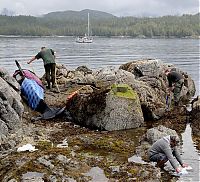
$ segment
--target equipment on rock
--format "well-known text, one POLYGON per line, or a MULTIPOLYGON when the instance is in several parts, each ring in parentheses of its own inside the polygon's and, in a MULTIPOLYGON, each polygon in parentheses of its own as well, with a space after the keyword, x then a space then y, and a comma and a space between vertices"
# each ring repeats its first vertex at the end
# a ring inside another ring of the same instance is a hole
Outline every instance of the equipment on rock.
POLYGON ((21 77, 33 80, 39 85, 43 88, 44 88, 44 87, 41 80, 39 78, 36 74, 31 71, 26 69, 22 69, 18 61, 16 59, 15 62, 19 70, 16 70, 14 74, 13 75, 14 79, 15 77, 17 81, 18 79, 18 77, 21 76, 21 77))
POLYGON ((66 106, 62 108, 50 108, 48 107, 43 114, 37 117, 34 117, 30 119, 33 121, 35 121, 43 119, 46 120, 54 118, 59 115, 60 115, 65 111, 66 107, 66 106))
POLYGON ((165 110, 168 111, 170 111, 172 98, 171 99, 172 95, 171 97, 171 91, 168 95, 167 93, 166 100, 166 106, 165 110))
POLYGON ((28 103, 28 104, 32 109, 41 113, 42 114, 38 117, 34 118, 31 119, 34 121, 41 119, 50 119, 55 117, 63 113, 66 107, 60 108, 51 108, 45 103, 44 98, 44 89, 41 80, 32 72, 28 70, 23 70, 17 60, 15 60, 17 66, 19 70, 16 70, 14 74, 13 75, 20 84, 21 86, 21 90, 22 94, 25 98, 28 103))
POLYGON ((60 90, 57 83, 56 76, 56 72, 57 70, 55 65, 55 82, 56 88, 59 94, 60 92, 60 90))
POLYGON ((71 101, 79 92, 79 91, 85 87, 87 86, 84 86, 82 87, 77 90, 73 92, 69 95, 67 97, 66 107, 68 107, 68 105, 71 101))

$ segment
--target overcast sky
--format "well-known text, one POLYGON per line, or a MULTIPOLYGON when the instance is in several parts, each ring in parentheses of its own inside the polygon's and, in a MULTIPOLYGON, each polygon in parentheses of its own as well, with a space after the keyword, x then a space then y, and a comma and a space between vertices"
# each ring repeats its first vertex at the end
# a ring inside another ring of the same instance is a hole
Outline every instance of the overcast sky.
POLYGON ((110 13, 117 16, 154 16, 173 15, 192 14, 196 14, 199 10, 199 0, 0 0, 0 12, 5 8, 14 11, 17 15, 21 14, 26 15, 33 15, 35 16, 45 14, 50 12, 59 11, 72 10, 79 11, 85 9, 89 9, 102 11, 110 13))

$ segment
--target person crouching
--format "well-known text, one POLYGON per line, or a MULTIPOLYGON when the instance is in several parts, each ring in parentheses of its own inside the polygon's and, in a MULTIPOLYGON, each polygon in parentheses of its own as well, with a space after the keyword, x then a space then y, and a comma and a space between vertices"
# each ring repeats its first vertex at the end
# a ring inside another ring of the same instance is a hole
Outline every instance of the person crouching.
POLYGON ((170 163, 177 173, 178 173, 181 171, 181 167, 180 169, 179 166, 176 161, 183 167, 187 167, 188 165, 183 163, 183 162, 179 153, 177 147, 179 141, 178 137, 168 135, 156 141, 149 150, 148 153, 150 161, 155 162, 157 162, 156 167, 161 167, 159 168, 164 169, 164 164, 169 160, 170 163), (177 159, 175 161, 175 157, 177 159))

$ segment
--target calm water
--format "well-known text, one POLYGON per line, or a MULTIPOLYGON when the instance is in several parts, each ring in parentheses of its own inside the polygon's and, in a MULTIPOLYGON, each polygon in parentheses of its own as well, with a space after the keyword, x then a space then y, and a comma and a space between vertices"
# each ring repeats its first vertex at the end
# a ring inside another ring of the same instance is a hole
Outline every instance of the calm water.
MULTIPOLYGON (((22 67, 35 71, 40 77, 44 72, 42 61, 38 60, 32 63, 32 65, 27 65, 26 62, 33 56, 35 56, 42 46, 46 46, 55 50, 57 57, 57 63, 66 65, 69 69, 73 69, 81 65, 85 65, 91 69, 97 69, 108 66, 113 66, 117 67, 124 63, 137 59, 152 58, 160 59, 166 63, 171 63, 189 73, 195 82, 197 90, 197 95, 199 95, 199 91, 200 83, 199 78, 200 72, 199 49, 199 40, 195 39, 140 39, 118 38, 94 38, 94 42, 91 44, 81 44, 75 43, 75 38, 71 37, 47 37, 33 38, 11 37, 10 38, 0 37, 0 67, 5 67, 12 74, 16 68, 14 61, 16 59, 20 61, 22 67)), ((182 134, 183 140, 183 159, 190 164, 195 170, 189 174, 191 175, 178 179, 181 181, 199 181, 199 151, 196 150, 191 138, 191 132, 190 127, 187 127, 185 132, 182 134)))
POLYGON ((187 124, 185 130, 182 134, 183 145, 182 146, 182 158, 184 162, 190 165, 193 169, 194 170, 189 171, 189 173, 187 175, 180 177, 178 182, 199 182, 200 180, 200 153, 195 147, 192 138, 192 132, 191 128, 189 124, 187 124))
POLYGON ((85 65, 92 69, 102 68, 108 66, 117 66, 135 59, 148 58, 155 58, 160 59, 164 62, 174 64, 183 70, 189 73, 195 81, 197 89, 199 94, 199 87, 200 83, 199 78, 200 73, 199 50, 199 40, 195 39, 142 39, 120 38, 94 38, 94 42, 91 44, 81 44, 75 43, 75 38, 71 37, 50 37, 28 38, 16 37, 8 38, 0 37, 0 66, 7 68, 11 74, 16 68, 14 61, 15 59, 20 60, 22 67, 31 69, 41 76, 44 72, 42 62, 41 60, 36 61, 30 66, 25 63, 39 51, 41 46, 46 46, 53 49, 57 52, 57 62, 66 65, 70 69, 76 68, 78 66, 85 65))

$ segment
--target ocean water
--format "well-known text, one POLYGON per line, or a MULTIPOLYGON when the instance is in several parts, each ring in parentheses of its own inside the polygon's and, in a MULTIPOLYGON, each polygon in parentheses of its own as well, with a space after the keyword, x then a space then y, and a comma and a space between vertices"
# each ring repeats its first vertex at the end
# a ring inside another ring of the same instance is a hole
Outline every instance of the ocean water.
POLYGON ((199 80, 200 72, 199 45, 199 39, 143 39, 121 38, 108 38, 94 37, 93 44, 84 44, 76 43, 74 37, 0 37, 0 66, 8 69, 11 74, 17 69, 14 60, 18 60, 23 68, 27 68, 33 71, 41 77, 44 73, 42 60, 36 60, 30 65, 26 65, 27 61, 37 54, 41 47, 44 46, 51 48, 56 51, 57 63, 63 64, 70 69, 73 69, 81 65, 85 65, 91 69, 97 69, 108 66, 113 66, 118 67, 122 64, 134 60, 148 58, 154 58, 159 59, 166 63, 170 63, 175 65, 190 75, 195 82, 197 91, 196 94, 199 95, 200 79, 199 80))

